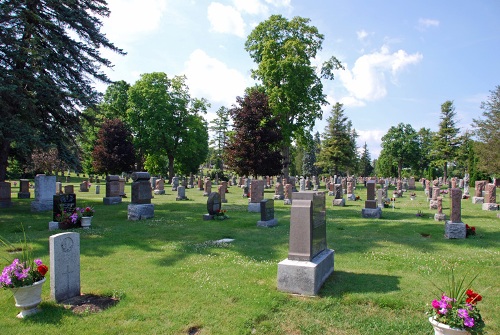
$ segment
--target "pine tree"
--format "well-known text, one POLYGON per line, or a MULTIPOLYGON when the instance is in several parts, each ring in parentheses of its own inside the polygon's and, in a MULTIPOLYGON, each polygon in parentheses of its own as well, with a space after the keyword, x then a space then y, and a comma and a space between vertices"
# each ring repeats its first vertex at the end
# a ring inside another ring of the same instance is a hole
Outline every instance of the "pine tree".
POLYGON ((213 133, 213 138, 210 144, 214 145, 213 151, 216 169, 217 169, 223 172, 224 168, 223 155, 224 150, 227 145, 229 136, 229 122, 230 120, 229 109, 223 106, 216 111, 216 117, 210 123, 213 125, 209 128, 213 133))
POLYGON ((361 175, 367 177, 367 176, 371 176, 374 170, 374 169, 371 163, 371 159, 369 151, 367 145, 367 143, 365 142, 361 156, 360 161, 360 171, 361 175))

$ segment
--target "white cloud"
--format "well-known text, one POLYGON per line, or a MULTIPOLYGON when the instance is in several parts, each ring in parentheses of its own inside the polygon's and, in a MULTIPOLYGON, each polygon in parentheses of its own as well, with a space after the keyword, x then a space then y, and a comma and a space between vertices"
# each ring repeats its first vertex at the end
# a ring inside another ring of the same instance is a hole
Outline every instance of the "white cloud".
POLYGON ((439 21, 434 19, 430 19, 420 18, 418 22, 418 24, 417 29, 421 31, 427 30, 427 28, 432 27, 438 27, 440 23, 439 21))
POLYGON ((364 41, 363 40, 367 37, 368 37, 369 33, 364 30, 362 30, 357 32, 357 36, 358 40, 364 41))
POLYGON ((257 15, 261 14, 267 16, 268 11, 268 7, 260 2, 259 0, 233 0, 233 3, 238 11, 242 11, 249 14, 253 15, 257 15))
POLYGON ((387 76, 391 75, 394 80, 397 73, 409 65, 418 63, 424 57, 419 53, 415 53, 410 55, 403 50, 399 50, 391 54, 387 47, 383 46, 380 51, 358 57, 351 71, 346 65, 346 69, 338 72, 338 76, 352 98, 359 100, 369 101, 381 99, 387 95, 387 76))
POLYGON ((211 30, 215 32, 233 34, 240 37, 245 37, 245 23, 242 18, 240 13, 232 6, 226 6, 220 3, 216 2, 212 2, 208 8, 208 19, 211 25, 211 30))
POLYGON ((276 7, 282 7, 291 9, 291 0, 265 0, 265 2, 270 4, 276 7))
POLYGON ((376 158, 380 155, 381 147, 382 140, 381 139, 387 132, 387 130, 361 130, 355 129, 358 135, 357 142, 358 147, 363 148, 365 142, 366 142, 368 150, 370 154, 372 160, 376 158))
POLYGON ((191 95, 198 98, 206 98, 212 103, 220 103, 227 107, 229 107, 236 102, 236 96, 243 96, 245 88, 249 85, 247 79, 237 70, 228 68, 226 64, 218 60, 207 55, 203 50, 197 49, 190 56, 185 65, 184 73, 186 76, 191 95))

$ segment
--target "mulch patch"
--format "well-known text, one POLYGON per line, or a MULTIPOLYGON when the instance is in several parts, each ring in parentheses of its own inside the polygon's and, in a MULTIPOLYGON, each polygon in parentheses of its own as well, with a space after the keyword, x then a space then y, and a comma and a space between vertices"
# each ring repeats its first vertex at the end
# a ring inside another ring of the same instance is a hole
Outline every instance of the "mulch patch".
POLYGON ((106 296, 100 296, 92 294, 85 294, 68 299, 62 302, 65 308, 70 309, 76 314, 89 313, 95 313, 100 312, 117 304, 119 301, 118 299, 106 296))

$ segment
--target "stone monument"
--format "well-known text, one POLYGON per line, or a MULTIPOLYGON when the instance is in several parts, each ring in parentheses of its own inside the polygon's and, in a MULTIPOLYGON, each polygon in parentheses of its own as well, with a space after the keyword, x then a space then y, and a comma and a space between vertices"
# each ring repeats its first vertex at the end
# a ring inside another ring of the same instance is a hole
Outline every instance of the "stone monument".
POLYGON ((496 204, 496 185, 493 183, 489 183, 491 184, 486 184, 485 191, 484 203, 482 205, 482 210, 494 211, 498 210, 498 204, 496 204))
POLYGON ((376 205, 378 204, 377 203, 375 199, 375 181, 373 180, 368 180, 366 184, 367 190, 367 199, 365 202, 365 208, 362 209, 362 217, 365 218, 380 218, 382 214, 382 209, 376 205))
POLYGON ((253 180, 251 181, 250 192, 250 197, 248 205, 248 211, 250 212, 254 212, 259 213, 260 211, 260 203, 263 199, 264 197, 265 181, 261 180, 253 180))
POLYGON ((345 206, 345 200, 343 197, 344 192, 343 191, 342 184, 334 184, 333 187, 333 193, 335 197, 333 200, 333 206, 345 206))
POLYGON ((29 190, 29 180, 27 179, 20 179, 20 190, 18 193, 18 198, 21 199, 30 198, 31 194, 29 190))
POLYGON ((68 232, 50 236, 49 241, 50 263, 50 295, 53 300, 60 302, 80 295, 80 234, 73 232, 68 232))
POLYGON ((208 213, 203 215, 203 220, 206 220, 205 221, 214 219, 214 217, 221 209, 221 204, 220 197, 219 193, 215 192, 213 192, 208 195, 207 204, 207 209, 208 213))
POLYGON ((436 199, 437 204, 437 208, 438 212, 436 213, 434 217, 435 221, 444 221, 446 220, 446 216, 442 211, 442 202, 443 198, 441 197, 437 197, 437 201, 436 199))
POLYGON ((263 199, 260 203, 260 209, 261 219, 257 222, 257 226, 262 227, 273 227, 277 225, 278 223, 277 219, 274 216, 274 199, 263 199))
POLYGON ((118 204, 122 202, 122 198, 120 195, 120 184, 119 179, 120 179, 118 175, 110 175, 106 176, 106 193, 104 198, 103 199, 103 204, 106 205, 111 205, 118 204))
POLYGON ((55 193, 56 176, 48 176, 40 174, 35 177, 35 200, 31 202, 31 212, 47 211, 52 210, 53 206, 53 196, 55 193))
POLYGON ((450 189, 451 196, 450 215, 450 220, 445 222, 445 238, 450 239, 466 238, 466 225, 462 222, 461 217, 461 209, 462 191, 457 188, 453 189, 450 189))
POLYGON ((150 174, 147 172, 134 172, 132 175, 133 184, 132 182, 132 191, 131 202, 128 206, 128 220, 139 220, 146 219, 154 217, 154 206, 151 202, 152 196, 152 191, 150 181, 150 174))

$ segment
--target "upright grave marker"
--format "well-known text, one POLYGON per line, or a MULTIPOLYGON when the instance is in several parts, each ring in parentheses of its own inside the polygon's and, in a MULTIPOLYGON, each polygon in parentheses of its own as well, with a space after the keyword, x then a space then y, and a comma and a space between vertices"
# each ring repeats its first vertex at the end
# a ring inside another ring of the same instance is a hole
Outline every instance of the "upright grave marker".
POLYGON ((122 198, 120 195, 120 184, 119 179, 121 178, 117 175, 108 175, 106 178, 106 192, 105 196, 103 200, 104 205, 111 205, 118 204, 122 202, 122 198))
POLYGON ((5 208, 10 207, 12 206, 11 185, 9 182, 0 182, 0 208, 5 208))
POLYGON ((472 198, 472 203, 475 204, 483 204, 484 202, 484 196, 483 192, 487 183, 487 181, 476 181, 475 184, 475 193, 473 197, 472 198))
POLYGON ((27 179, 20 179, 20 192, 18 192, 18 198, 21 199, 30 198, 31 194, 29 190, 29 180, 27 179))
POLYGON ((50 295, 53 300, 60 302, 80 295, 80 234, 73 232, 68 232, 50 236, 49 240, 50 262, 50 287, 51 291, 50 295))
POLYGON ((333 206, 345 206, 345 200, 343 197, 343 193, 344 195, 342 184, 334 184, 333 187, 333 192, 335 197, 333 201, 333 206))
POLYGON ((496 185, 493 183, 489 184, 486 184, 485 189, 485 199, 483 204, 482 205, 482 210, 486 210, 490 211, 494 210, 498 210, 498 204, 496 204, 496 185))
POLYGON ((39 174, 35 178, 35 200, 31 202, 31 212, 47 211, 52 210, 53 206, 53 196, 55 193, 56 176, 48 176, 39 174))
POLYGON ((365 218, 380 218, 382 214, 382 210, 379 206, 378 208, 375 198, 375 181, 373 180, 368 180, 366 184, 367 192, 367 199, 365 202, 365 208, 362 209, 362 217, 365 218))
POLYGON ((128 220, 139 220, 146 219, 154 217, 154 206, 151 202, 152 196, 152 190, 150 182, 150 174, 147 172, 134 172, 132 175, 133 184, 132 182, 132 189, 131 204, 128 205, 128 220))
POLYGON ((436 213, 434 217, 435 221, 444 221, 446 220, 446 216, 442 211, 442 202, 443 198, 441 197, 437 197, 437 201, 436 199, 437 204, 437 208, 438 212, 436 213))
POLYGON ((221 201, 219 193, 215 192, 213 192, 208 195, 207 204, 207 209, 208 213, 203 215, 203 220, 206 220, 205 221, 214 219, 214 217, 221 209, 221 201))
POLYGON ((248 205, 248 211, 251 212, 260 212, 260 203, 263 199, 264 197, 265 181, 263 180, 252 180, 251 182, 250 193, 250 197, 248 205))
POLYGON ((466 225, 462 222, 461 215, 461 209, 462 191, 457 188, 453 189, 450 189, 451 196, 450 215, 450 220, 445 222, 445 238, 452 239, 462 238, 466 238, 466 225))
POLYGON ((257 222, 257 226, 262 227, 273 227, 277 225, 278 223, 277 219, 274 216, 274 199, 263 199, 260 203, 260 207, 261 219, 257 222))

